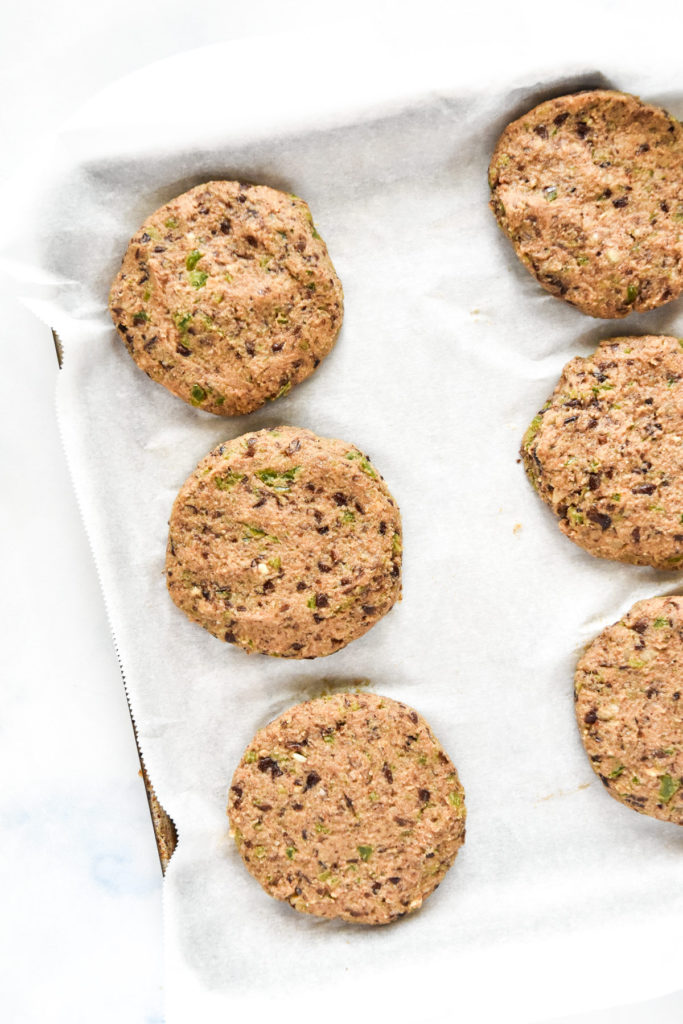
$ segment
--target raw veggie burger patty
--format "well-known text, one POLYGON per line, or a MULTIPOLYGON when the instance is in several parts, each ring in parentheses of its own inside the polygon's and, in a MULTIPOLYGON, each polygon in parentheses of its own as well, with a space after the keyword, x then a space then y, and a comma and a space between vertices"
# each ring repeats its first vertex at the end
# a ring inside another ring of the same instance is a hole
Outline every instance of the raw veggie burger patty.
POLYGON ((576 715, 583 742, 593 767, 612 796, 641 813, 683 825, 683 720, 681 695, 683 691, 683 598, 676 596, 655 598, 638 602, 620 622, 605 629, 590 646, 578 664, 575 679, 576 715))
POLYGON ((681 125, 661 108, 643 103, 636 97, 614 91, 600 90, 565 96, 541 104, 506 128, 494 151, 489 170, 492 209, 525 266, 548 291, 593 316, 605 318, 623 317, 634 310, 646 311, 676 298, 683 289, 683 138, 681 125))
POLYGON ((236 770, 230 791, 228 812, 233 836, 248 870, 271 895, 306 913, 360 923, 384 924, 418 908, 442 880, 465 838, 464 792, 453 765, 419 713, 397 701, 367 693, 343 693, 306 702, 291 709, 257 733, 236 770))
POLYGON ((172 509, 166 563, 168 587, 173 600, 189 617, 217 637, 249 650, 293 659, 329 655, 369 630, 393 605, 401 591, 401 523, 399 511, 378 471, 358 449, 342 441, 320 438, 308 430, 287 426, 244 435, 219 446, 202 460, 181 489, 172 509))
POLYGON ((683 348, 677 338, 661 336, 611 338, 602 342, 592 356, 569 361, 552 396, 532 422, 525 435, 521 451, 528 475, 540 496, 560 519, 560 529, 573 541, 596 556, 663 569, 678 569, 683 563, 683 348))
POLYGON ((215 181, 196 187, 151 214, 131 241, 110 294, 110 311, 115 324, 135 362, 150 376, 185 401, 220 416, 246 413, 287 392, 291 386, 308 377, 332 348, 342 324, 342 289, 324 245, 314 226, 309 208, 303 200, 264 186, 251 186, 229 181, 215 181))

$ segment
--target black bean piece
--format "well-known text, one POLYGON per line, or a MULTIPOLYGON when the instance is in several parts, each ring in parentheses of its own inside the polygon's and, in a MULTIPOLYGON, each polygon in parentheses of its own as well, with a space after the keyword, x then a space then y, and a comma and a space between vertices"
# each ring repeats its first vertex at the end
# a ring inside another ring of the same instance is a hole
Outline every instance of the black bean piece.
POLYGON ((277 761, 270 757, 260 757, 256 765, 261 772, 270 772, 271 776, 273 779, 284 774, 277 761))
POLYGON ((586 514, 588 519, 601 527, 603 531, 607 530, 612 524, 612 520, 610 516, 604 513, 600 513, 596 508, 590 508, 586 514))
POLYGON ((321 781, 321 778, 317 772, 313 771, 307 774, 306 781, 304 788, 304 792, 305 792, 311 789, 321 781))

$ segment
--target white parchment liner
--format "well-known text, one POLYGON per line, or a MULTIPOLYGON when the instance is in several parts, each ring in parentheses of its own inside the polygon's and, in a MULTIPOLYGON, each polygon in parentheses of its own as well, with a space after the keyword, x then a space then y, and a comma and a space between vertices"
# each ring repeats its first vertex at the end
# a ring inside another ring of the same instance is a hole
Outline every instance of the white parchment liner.
POLYGON ((682 830, 642 817, 608 798, 583 753, 572 714, 572 674, 581 647, 642 596, 675 591, 681 576, 597 561, 565 539, 526 481, 516 453, 525 427, 551 390, 564 362, 613 334, 655 332, 683 334, 682 302, 621 322, 596 322, 546 295, 517 262, 488 208, 487 163, 504 123, 543 98, 579 87, 607 85, 637 92, 683 117, 683 81, 673 93, 666 67, 644 73, 626 59, 573 62, 521 74, 512 60, 482 67, 475 56, 384 37, 381 46, 341 28, 331 49, 298 38, 261 38, 186 54, 133 75, 90 103, 55 140, 31 187, 32 201, 6 253, 26 301, 63 338, 65 359, 58 386, 58 411, 65 447, 99 572, 145 760, 160 800, 177 823, 181 839, 165 880, 167 1024, 226 1020, 228 1011, 273 1012, 285 1019, 350 1019, 380 1005, 388 1020, 412 1020, 446 1005, 463 1020, 527 1020, 605 1001, 645 998, 681 985, 682 830), (365 637, 328 659, 297 663, 243 655, 188 622, 167 597, 163 573, 168 514, 176 492, 198 460, 221 440, 284 421, 355 443, 370 454, 401 506, 405 530, 404 601, 365 637), (468 796, 468 839, 451 873, 419 914, 390 927, 371 930, 316 921, 268 899, 244 869, 227 836, 225 806, 231 773, 252 733, 288 706, 330 685, 359 680, 422 711, 457 765, 468 796), (116 336, 107 313, 107 292, 129 237, 148 213, 186 188, 215 177, 242 178, 296 192, 307 200, 345 288, 346 315, 338 346, 309 381, 250 417, 222 420, 186 406, 139 372, 116 336))

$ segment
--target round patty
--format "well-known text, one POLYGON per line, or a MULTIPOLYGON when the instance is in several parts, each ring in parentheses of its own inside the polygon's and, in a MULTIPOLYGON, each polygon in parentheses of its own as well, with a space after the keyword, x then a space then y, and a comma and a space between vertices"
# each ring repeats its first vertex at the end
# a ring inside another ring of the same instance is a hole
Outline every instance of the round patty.
POLYGON ((654 598, 638 602, 620 622, 605 629, 590 646, 578 664, 575 679, 576 715, 583 742, 594 769, 612 796, 641 813, 683 825, 683 722, 681 694, 683 690, 683 598, 676 596, 654 598))
POLYGON ((492 209, 523 263, 546 290, 595 317, 614 318, 656 307, 677 297, 683 289, 683 139, 681 125, 664 110, 617 91, 599 90, 560 97, 541 104, 506 128, 495 149, 489 169, 492 209))
POLYGON ((683 351, 679 339, 660 336, 614 338, 603 341, 591 357, 573 359, 566 367, 549 401, 533 420, 524 437, 521 452, 530 479, 544 501, 560 519, 560 528, 570 539, 596 556, 665 569, 677 569, 683 562, 683 351))
POLYGON ((295 384, 308 377, 332 348, 342 323, 342 289, 324 245, 316 230, 307 204, 301 199, 264 186, 252 186, 230 181, 214 181, 197 187, 171 201, 149 217, 131 241, 110 294, 110 314, 134 361, 151 377, 188 403, 221 416, 247 413, 284 394, 295 384))
POLYGON ((464 792, 453 765, 419 713, 397 701, 367 693, 343 693, 302 703, 280 716, 254 737, 234 774, 228 808, 232 836, 249 871, 271 895, 306 913, 359 923, 384 924, 417 909, 442 880, 465 838, 464 792))
POLYGON ((318 437, 308 430, 286 426, 248 434, 219 446, 204 458, 180 490, 171 514, 166 566, 168 588, 175 603, 191 618, 219 638, 251 651, 291 658, 309 658, 331 654, 370 629, 394 604, 401 592, 401 515, 383 480, 366 456, 346 442, 318 437))

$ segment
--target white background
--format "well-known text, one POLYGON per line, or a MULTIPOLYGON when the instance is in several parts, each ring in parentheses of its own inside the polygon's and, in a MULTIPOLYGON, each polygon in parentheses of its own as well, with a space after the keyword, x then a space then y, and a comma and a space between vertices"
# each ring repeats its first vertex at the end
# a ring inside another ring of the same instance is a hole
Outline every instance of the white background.
MULTIPOLYGON (((0 934, 3 967, 2 1017, 9 1022, 150 1022, 162 1021, 160 873, 125 697, 93 566, 63 458, 54 413, 55 360, 50 334, 4 290, 0 328, 5 386, 0 437, 3 470, 2 537, 5 570, 0 621, 3 625, 3 713, 0 719, 0 756, 3 784, 0 794, 0 882, 3 894, 0 934)), ((322 2, 279 3, 254 0, 148 5, 130 0, 98 3, 68 0, 57 4, 26 2, 5 7, 0 45, 2 151, 0 173, 8 180, 25 159, 40 160, 40 136, 101 87, 142 65, 188 48, 231 38, 332 22, 343 12, 322 2)), ((405 4, 346 2, 343 15, 366 21, 416 16, 434 19, 435 31, 453 31, 454 47, 475 42, 476 24, 467 8, 458 19, 451 4, 405 4)), ((568 1018, 576 1024, 672 1024, 683 1019, 683 995, 650 1004, 568 1018)), ((501 9, 497 28, 546 46, 558 10, 529 4, 521 13, 501 9)), ((643 6, 602 3, 605 20, 637 32, 643 6)), ((673 6, 655 4, 652 8, 671 32, 673 6)), ((678 960, 681 951, 662 950, 662 966, 678 960)), ((157 97, 145 97, 152 118, 157 97)), ((496 25, 497 13, 488 5, 491 27, 496 25)))

